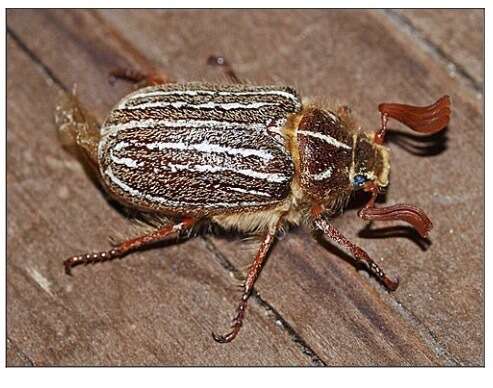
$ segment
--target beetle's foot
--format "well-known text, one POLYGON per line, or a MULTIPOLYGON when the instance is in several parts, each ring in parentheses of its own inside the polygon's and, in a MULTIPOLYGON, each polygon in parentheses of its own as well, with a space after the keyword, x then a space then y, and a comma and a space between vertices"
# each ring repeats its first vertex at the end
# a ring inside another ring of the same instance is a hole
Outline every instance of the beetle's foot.
POLYGON ((215 341, 219 343, 228 343, 232 341, 238 334, 242 325, 249 295, 249 293, 245 293, 242 297, 241 301, 237 308, 235 317, 232 321, 231 327, 231 331, 225 335, 216 335, 213 331, 212 335, 215 341))
POLYGON ((396 280, 393 280, 390 278, 386 276, 385 277, 382 281, 386 288, 390 291, 394 291, 398 288, 400 281, 400 279, 398 275, 395 279, 396 280))
POLYGON ((213 332, 212 331, 212 336, 215 341, 219 343, 228 343, 232 341, 237 335, 238 334, 242 324, 241 322, 234 322, 232 326, 232 330, 230 332, 225 335, 218 335, 213 332))
POLYGON ((117 257, 121 254, 120 250, 117 248, 113 248, 113 249, 96 253, 89 253, 81 255, 71 257, 63 261, 66 275, 72 275, 72 268, 79 265, 83 265, 92 264, 109 260, 113 259, 117 257))
POLYGON ((400 280, 398 276, 397 276, 395 280, 392 279, 383 272, 383 271, 373 260, 369 259, 367 263, 371 272, 378 278, 389 291, 394 291, 398 288, 400 280))

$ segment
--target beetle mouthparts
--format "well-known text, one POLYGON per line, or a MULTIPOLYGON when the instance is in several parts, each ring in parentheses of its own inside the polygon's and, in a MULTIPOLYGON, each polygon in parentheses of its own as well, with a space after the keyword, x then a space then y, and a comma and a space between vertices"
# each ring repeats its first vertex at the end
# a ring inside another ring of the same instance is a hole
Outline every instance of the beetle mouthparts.
POLYGON ((407 222, 414 227, 421 237, 426 238, 433 226, 431 221, 424 212, 424 211, 412 205, 404 204, 396 204, 396 205, 385 207, 369 207, 361 209, 358 213, 360 217, 366 220, 377 221, 382 221, 399 220, 407 222))

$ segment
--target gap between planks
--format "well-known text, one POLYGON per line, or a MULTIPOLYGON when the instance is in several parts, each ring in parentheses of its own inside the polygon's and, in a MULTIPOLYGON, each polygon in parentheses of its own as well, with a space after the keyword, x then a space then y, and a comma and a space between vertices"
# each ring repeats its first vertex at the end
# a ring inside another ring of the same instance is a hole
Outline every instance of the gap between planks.
POLYGON ((7 33, 19 46, 33 62, 36 66, 37 65, 46 76, 49 81, 56 84, 59 87, 66 93, 70 93, 70 91, 62 82, 51 70, 48 66, 46 66, 22 40, 8 25, 6 27, 7 33))
POLYGON ((419 331, 421 335, 426 342, 431 348, 432 350, 439 359, 444 359, 446 366, 464 366, 464 363, 456 358, 449 352, 447 350, 445 346, 441 344, 436 334, 429 328, 410 310, 401 302, 396 298, 394 301, 396 308, 408 321, 413 323, 414 325, 419 331))
MULTIPOLYGON (((15 352, 18 358, 30 366, 36 366, 35 362, 16 345, 14 341, 12 341, 7 335, 6 342, 6 350, 10 346, 11 351, 15 352)), ((19 365, 13 365, 11 360, 6 359, 6 367, 10 367, 21 366, 19 365)))
POLYGON ((451 57, 441 48, 425 36, 423 32, 416 27, 409 18, 391 9, 386 9, 383 12, 395 27, 410 37, 417 43, 422 50, 431 54, 440 64, 444 65, 448 73, 452 69, 456 73, 457 77, 465 87, 471 90, 482 98, 483 96, 483 85, 475 80, 465 67, 460 64, 451 57))

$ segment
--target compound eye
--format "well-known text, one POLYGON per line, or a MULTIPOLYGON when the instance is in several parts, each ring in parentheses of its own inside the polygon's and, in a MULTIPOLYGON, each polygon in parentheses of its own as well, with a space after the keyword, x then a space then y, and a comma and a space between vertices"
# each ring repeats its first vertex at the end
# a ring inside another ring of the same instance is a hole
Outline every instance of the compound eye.
POLYGON ((367 178, 365 175, 357 174, 359 175, 355 175, 353 179, 353 185, 357 187, 360 187, 369 180, 367 178))

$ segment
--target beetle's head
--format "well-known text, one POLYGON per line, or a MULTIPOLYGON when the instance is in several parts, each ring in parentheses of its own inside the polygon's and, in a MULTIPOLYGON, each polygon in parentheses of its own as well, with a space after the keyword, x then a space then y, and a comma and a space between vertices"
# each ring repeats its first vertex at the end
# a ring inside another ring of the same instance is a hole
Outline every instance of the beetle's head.
POLYGON ((390 165, 389 164, 389 151, 385 146, 375 143, 373 139, 373 135, 361 133, 357 135, 353 153, 352 165, 349 176, 351 184, 355 190, 363 189, 370 184, 375 185, 380 189, 384 189, 388 186, 390 165))
POLYGON ((395 119, 417 132, 432 134, 438 132, 448 125, 451 112, 450 105, 450 100, 448 96, 444 96, 433 104, 425 107, 419 107, 394 103, 384 103, 379 105, 379 110, 381 114, 381 128, 373 135, 361 134, 356 136, 356 142, 353 148, 353 158, 350 173, 351 183, 354 189, 363 189, 371 193, 371 198, 365 207, 358 212, 361 218, 371 221, 379 221, 399 220, 407 222, 413 226, 423 238, 427 237, 432 225, 431 221, 422 210, 412 205, 400 204, 384 207, 375 207, 376 196, 388 185, 389 168, 388 151, 383 145, 385 137, 387 122, 389 118, 395 119))

